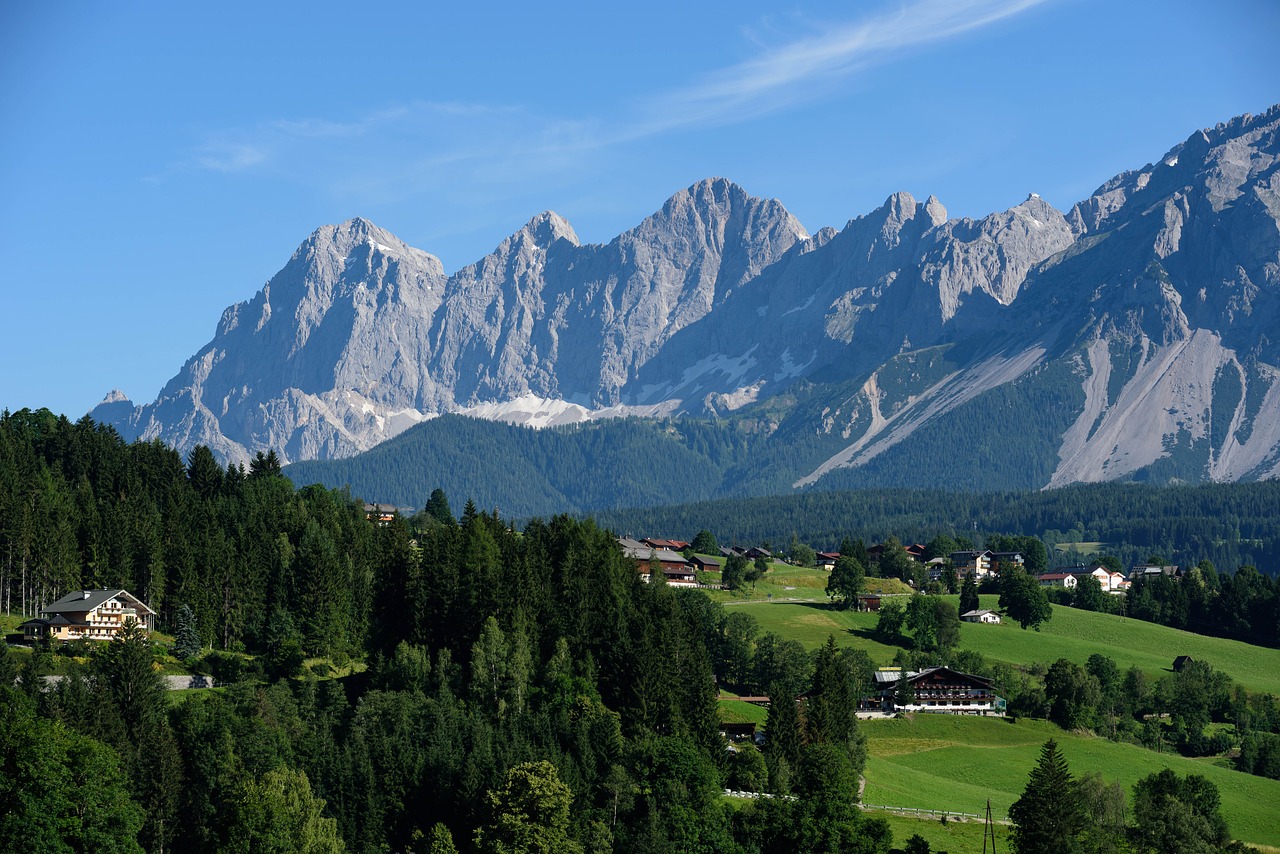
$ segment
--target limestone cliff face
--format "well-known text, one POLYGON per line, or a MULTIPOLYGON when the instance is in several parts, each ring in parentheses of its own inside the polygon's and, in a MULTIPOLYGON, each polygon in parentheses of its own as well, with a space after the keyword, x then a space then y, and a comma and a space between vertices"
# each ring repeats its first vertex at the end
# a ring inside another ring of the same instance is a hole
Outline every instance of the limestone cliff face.
POLYGON ((779 262, 732 295, 709 319, 673 338, 668 348, 641 371, 636 400, 646 402, 674 395, 694 410, 724 411, 768 395, 800 376, 818 374, 827 382, 853 377, 871 370, 899 352, 935 345, 993 323, 1000 307, 1013 302, 1030 268, 1072 244, 1074 236, 1064 216, 1035 195, 1012 209, 977 220, 948 220, 944 206, 933 197, 920 204, 909 193, 896 193, 873 213, 850 221, 840 233, 826 230, 799 244, 779 262))
POLYGON ((725 294, 756 275, 807 234, 778 202, 753 198, 728 181, 713 178, 678 193, 659 212, 605 246, 581 246, 569 223, 550 211, 534 218, 480 261, 447 278, 438 260, 360 218, 317 230, 253 299, 226 309, 212 341, 194 356, 150 404, 135 407, 116 392, 92 413, 129 437, 160 438, 185 452, 197 444, 208 444, 221 458, 243 461, 262 448, 275 448, 286 461, 349 456, 438 413, 529 396, 603 406, 619 403, 622 388, 671 335, 704 317, 725 294))
POLYGON ((243 461, 258 449, 274 448, 288 460, 350 455, 420 420, 419 401, 430 396, 435 383, 425 369, 423 343, 442 298, 446 278, 439 260, 364 220, 355 219, 339 225, 321 227, 298 248, 286 266, 250 300, 225 309, 212 341, 190 359, 151 404, 133 408, 123 419, 100 407, 93 416, 115 423, 125 437, 158 438, 184 451, 205 443, 224 459, 243 461))
POLYGON ((897 193, 872 212, 810 236, 779 202, 752 197, 725 179, 707 179, 675 194, 658 212, 606 244, 582 245, 568 222, 552 212, 540 213, 476 263, 447 276, 437 259, 361 219, 318 229, 254 298, 226 310, 212 341, 189 361, 153 402, 138 407, 115 392, 92 413, 130 437, 159 438, 185 451, 201 442, 232 461, 272 447, 289 461, 350 456, 444 411, 546 424, 602 415, 661 413, 722 416, 801 386, 815 403, 777 435, 840 437, 842 450, 794 475, 802 486, 836 470, 861 467, 994 389, 1044 376, 1073 376, 1082 409, 1062 414, 1065 433, 1042 453, 1058 462, 1048 485, 1116 478, 1237 479, 1280 475, 1280 107, 1193 134, 1154 164, 1115 177, 1064 215, 1034 194, 1012 208, 978 219, 950 219, 940 201, 897 193))

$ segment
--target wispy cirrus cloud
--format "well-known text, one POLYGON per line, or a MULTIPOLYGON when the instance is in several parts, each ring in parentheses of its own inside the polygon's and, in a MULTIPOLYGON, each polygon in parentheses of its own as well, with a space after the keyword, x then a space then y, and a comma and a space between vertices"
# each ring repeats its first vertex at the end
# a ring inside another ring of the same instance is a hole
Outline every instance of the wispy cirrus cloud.
POLYGON ((1048 0, 923 0, 902 5, 894 11, 851 22, 818 27, 818 32, 771 47, 762 46, 760 54, 736 65, 714 71, 686 86, 648 98, 642 104, 642 119, 633 130, 638 135, 648 135, 682 127, 746 120, 823 96, 831 85, 893 58, 895 53, 953 38, 1012 17, 1048 0))
POLYGON ((906 51, 951 39, 1007 19, 1050 0, 917 0, 854 21, 806 25, 806 34, 779 39, 772 45, 755 34, 744 34, 744 40, 758 48, 755 55, 737 64, 717 69, 670 90, 644 94, 614 104, 611 113, 577 118, 549 117, 517 105, 418 101, 360 115, 348 121, 314 118, 278 120, 243 129, 222 131, 205 141, 179 168, 229 173, 265 172, 310 183, 320 182, 336 193, 382 198, 422 191, 442 182, 496 183, 578 167, 583 157, 605 148, 687 129, 737 123, 826 97, 836 87, 906 51))

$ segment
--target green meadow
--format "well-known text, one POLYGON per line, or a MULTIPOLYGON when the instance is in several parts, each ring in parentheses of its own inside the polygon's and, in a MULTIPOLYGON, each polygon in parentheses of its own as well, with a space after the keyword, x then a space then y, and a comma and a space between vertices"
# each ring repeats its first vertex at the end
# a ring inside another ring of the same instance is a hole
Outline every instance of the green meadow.
MULTIPOLYGON (((1132 798, 1132 785, 1142 777, 1167 767, 1182 775, 1197 773, 1214 782, 1222 796, 1222 809, 1235 838, 1248 842, 1280 847, 1280 782, 1237 772, 1212 763, 1152 752, 1141 747, 1068 733, 1047 722, 1023 720, 1013 723, 1001 719, 918 714, 912 719, 862 721, 860 728, 869 740, 864 803, 982 814, 989 797, 995 814, 1002 819, 1025 786, 1042 744, 1051 737, 1057 740, 1075 775, 1096 770, 1107 780, 1122 783, 1132 798)), ((895 824, 895 841, 900 844, 912 831, 899 839, 895 824)))
MULTIPOLYGON (((944 825, 939 818, 919 818, 872 810, 871 815, 888 820, 893 833, 894 847, 901 850, 912 835, 919 835, 929 843, 931 850, 936 852, 945 851, 957 854, 972 852, 979 854, 983 851, 983 834, 985 827, 983 821, 968 819, 961 822, 950 818, 944 825)), ((996 842, 999 851, 1006 852, 1011 850, 1008 839, 1010 827, 1005 824, 995 824, 996 842)))
MULTIPOLYGON (((1024 630, 1008 619, 998 625, 961 624, 961 648, 980 651, 988 659, 1016 664, 1047 663, 1063 658, 1082 664, 1094 653, 1102 653, 1114 659, 1122 670, 1134 666, 1153 674, 1171 671, 1173 658, 1184 654, 1205 662, 1251 690, 1280 695, 1280 650, 1219 638, 1210 637, 1115 615, 1088 612, 1054 605, 1052 619, 1038 631, 1024 630)), ((982 607, 996 609, 998 596, 982 596, 982 607)))
MULTIPOLYGON (((1196 634, 1141 621, 1054 605, 1053 618, 1038 631, 1022 629, 1008 619, 998 625, 962 623, 960 648, 981 652, 989 661, 1023 665, 1039 662, 1049 664, 1061 657, 1084 665, 1091 654, 1100 653, 1113 658, 1122 670, 1135 666, 1155 676, 1171 671, 1172 659, 1183 654, 1205 661, 1248 689, 1280 695, 1280 650, 1196 634)), ((815 649, 834 634, 839 644, 865 650, 876 664, 890 664, 898 648, 873 637, 878 615, 833 609, 824 601, 793 602, 720 598, 727 608, 742 609, 757 619, 762 632, 773 632, 815 649)), ((981 606, 995 610, 998 597, 983 595, 981 606)))

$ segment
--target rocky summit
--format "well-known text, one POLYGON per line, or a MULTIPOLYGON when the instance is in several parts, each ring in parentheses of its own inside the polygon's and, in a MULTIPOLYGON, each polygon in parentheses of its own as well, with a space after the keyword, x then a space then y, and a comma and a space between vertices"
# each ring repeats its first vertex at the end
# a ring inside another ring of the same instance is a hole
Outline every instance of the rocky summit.
POLYGON ((643 222, 605 244, 582 244, 567 221, 551 211, 538 215, 475 263, 447 276, 438 259, 360 218, 318 229, 254 298, 226 309, 212 341, 188 361, 151 404, 135 405, 115 391, 90 414, 131 438, 158 438, 185 451, 204 443, 225 460, 240 461, 270 447, 289 461, 351 457, 441 413, 459 413, 538 426, 625 415, 749 421, 769 442, 790 486, 908 483, 924 461, 951 454, 970 479, 953 485, 1058 485, 1113 479, 1201 481, 1272 478, 1280 474, 1280 146, 1280 107, 1194 133, 1155 162, 1115 177, 1065 213, 1033 194, 1020 204, 981 219, 950 219, 940 201, 896 193, 875 211, 811 235, 778 201, 759 199, 725 179, 708 179, 681 191, 643 222))

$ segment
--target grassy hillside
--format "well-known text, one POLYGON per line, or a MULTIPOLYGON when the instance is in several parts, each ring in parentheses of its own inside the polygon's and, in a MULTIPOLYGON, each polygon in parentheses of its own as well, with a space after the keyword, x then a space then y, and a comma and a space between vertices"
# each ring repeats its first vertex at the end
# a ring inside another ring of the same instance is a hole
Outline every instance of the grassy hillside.
MULTIPOLYGON (((961 624, 961 646, 981 652, 989 659, 1023 665, 1036 661, 1050 663, 1058 658, 1065 658, 1083 664, 1091 653, 1100 652, 1113 658, 1123 670, 1133 665, 1153 674, 1170 671, 1173 659, 1184 654, 1207 662, 1236 682, 1256 691, 1280 694, 1280 650, 1219 638, 1207 637, 1142 621, 1054 606, 1053 619, 1038 632, 1021 630, 1017 624, 1007 620, 999 625, 961 624)), ((995 609, 997 596, 982 596, 982 607, 995 609)))
POLYGON ((866 770, 865 803, 982 813, 988 797, 1001 818, 1021 793, 1043 743, 1050 738, 1057 739, 1075 775, 1096 770, 1109 780, 1123 783, 1132 797, 1132 786, 1138 779, 1167 767, 1182 775, 1195 772, 1211 780, 1221 792, 1223 811, 1236 839, 1275 846, 1280 844, 1280 781, 1269 780, 1170 754, 1158 754, 1136 746, 1068 733, 1047 722, 1022 720, 1015 723, 989 718, 919 715, 911 720, 866 721, 860 726, 868 738, 869 757, 866 770))
MULTIPOLYGON (((1112 657, 1123 671, 1134 665, 1154 676, 1171 671, 1172 658, 1184 654, 1203 660, 1250 690, 1280 695, 1280 650, 1200 635, 1123 617, 1054 606, 1054 618, 1039 631, 1025 630, 1007 620, 999 625, 961 624, 961 648, 979 651, 990 661, 1023 665, 1039 662, 1049 664, 1061 657, 1083 665, 1091 654, 1100 653, 1112 657)), ((834 633, 839 645, 863 649, 879 664, 890 664, 898 648, 878 641, 873 635, 877 614, 835 610, 824 600, 798 586, 792 590, 783 590, 771 601, 734 599, 727 593, 716 594, 727 607, 744 610, 756 618, 762 630, 797 640, 814 649, 834 633), (783 597, 805 598, 805 601, 779 601, 783 597)), ((982 596, 982 607, 995 609, 998 596, 982 596)))

